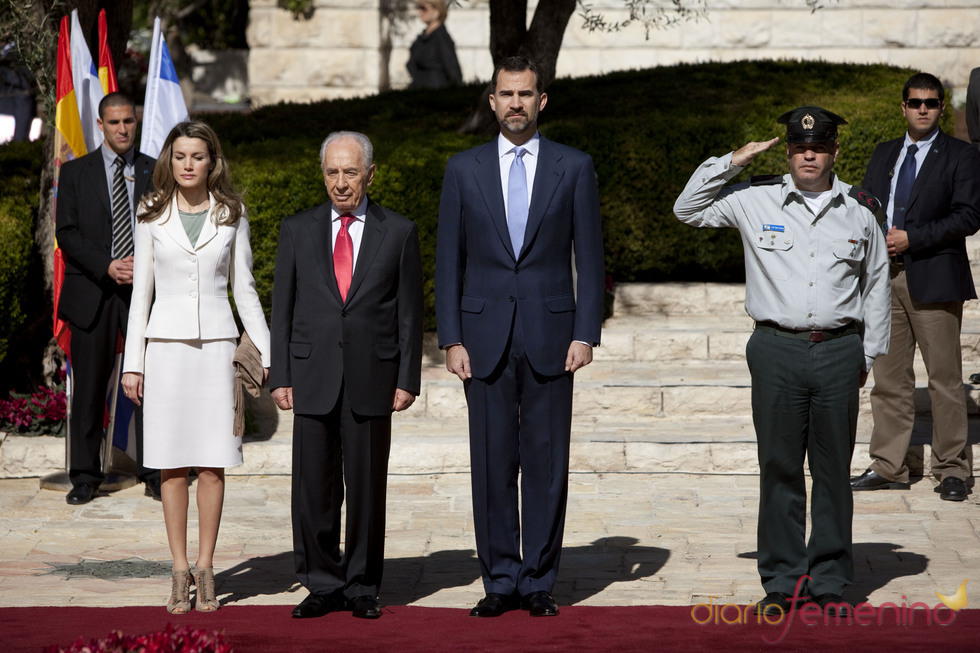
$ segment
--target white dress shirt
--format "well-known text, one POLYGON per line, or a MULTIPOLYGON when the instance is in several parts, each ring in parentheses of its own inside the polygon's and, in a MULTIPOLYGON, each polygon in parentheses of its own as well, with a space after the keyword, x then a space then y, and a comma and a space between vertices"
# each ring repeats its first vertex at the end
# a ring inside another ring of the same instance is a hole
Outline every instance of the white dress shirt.
MULTIPOLYGON (((498 154, 505 211, 509 211, 508 200, 508 189, 510 170, 514 160, 516 146, 501 134, 498 137, 498 154)), ((523 157, 523 161, 527 177, 528 205, 530 206, 532 196, 534 179, 540 144, 540 138, 537 131, 531 138, 520 146, 527 150, 523 157)))
MULTIPOLYGON (((109 147, 104 141, 100 148, 102 155, 109 193, 110 203, 113 193, 116 166, 115 162, 120 155, 124 159, 123 173, 128 194, 130 213, 130 227, 135 233, 135 219, 132 208, 134 205, 133 198, 135 186, 135 152, 132 148, 124 154, 119 155, 109 147)), ((118 258, 113 250, 112 257, 118 258)))
POLYGON ((890 176, 890 186, 888 203, 886 208, 887 224, 890 229, 893 225, 893 221, 894 201, 898 177, 898 173, 906 157, 908 148, 911 144, 915 143, 918 147, 915 154, 916 166, 915 172, 917 176, 926 157, 939 132, 937 127, 928 137, 915 142, 913 142, 907 132, 897 160, 890 176))

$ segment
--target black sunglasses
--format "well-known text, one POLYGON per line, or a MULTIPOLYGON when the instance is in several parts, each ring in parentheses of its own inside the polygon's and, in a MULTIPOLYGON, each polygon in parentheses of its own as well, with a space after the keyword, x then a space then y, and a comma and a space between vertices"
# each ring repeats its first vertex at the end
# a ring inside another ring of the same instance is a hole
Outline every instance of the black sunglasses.
POLYGON ((935 109, 940 107, 941 101, 937 98, 929 98, 925 99, 917 98, 911 98, 904 101, 907 107, 914 110, 919 109, 924 104, 929 109, 935 109))

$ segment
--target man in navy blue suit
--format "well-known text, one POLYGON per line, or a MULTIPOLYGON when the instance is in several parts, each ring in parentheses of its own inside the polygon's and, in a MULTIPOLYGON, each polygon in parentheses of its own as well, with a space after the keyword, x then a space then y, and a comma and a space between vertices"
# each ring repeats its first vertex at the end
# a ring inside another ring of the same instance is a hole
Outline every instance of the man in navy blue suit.
POLYGON ((436 267, 436 311, 440 347, 446 350, 447 369, 463 381, 469 411, 472 487, 476 543, 486 595, 469 614, 479 617, 494 617, 519 606, 536 616, 556 616, 559 610, 551 594, 560 558, 565 515, 574 372, 592 361, 592 348, 599 344, 604 286, 604 265, 597 183, 591 158, 580 151, 542 138, 537 131, 537 117, 548 101, 537 65, 523 57, 510 57, 496 66, 489 101, 501 127, 498 139, 454 156, 447 164, 440 207, 436 267), (521 499, 518 515, 518 471, 521 499))
POLYGON ((938 125, 944 110, 944 88, 939 79, 928 73, 917 73, 905 83, 901 107, 909 128, 903 137, 876 146, 862 186, 877 197, 886 208, 888 220, 886 238, 891 264, 892 323, 889 351, 875 363, 871 402, 874 424, 869 451, 872 465, 861 475, 851 480, 853 490, 909 489, 909 470, 906 457, 915 420, 913 359, 917 343, 927 370, 933 421, 931 472, 939 483, 936 490, 944 501, 964 501, 968 494, 967 481, 973 475, 967 450, 967 410, 963 386, 960 335, 963 301, 977 298, 964 239, 980 229, 980 154, 975 147, 944 134, 938 125))

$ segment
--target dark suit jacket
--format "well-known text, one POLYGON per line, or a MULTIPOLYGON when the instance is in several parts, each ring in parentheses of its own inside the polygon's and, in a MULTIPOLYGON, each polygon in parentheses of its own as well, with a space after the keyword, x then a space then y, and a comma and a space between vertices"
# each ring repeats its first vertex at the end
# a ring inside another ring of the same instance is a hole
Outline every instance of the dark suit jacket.
POLYGON ((410 56, 406 65, 412 78, 409 88, 442 88, 463 83, 463 78, 456 54, 453 40, 443 24, 430 34, 421 33, 410 47, 410 56))
MULTIPOLYGON (((910 247, 902 254, 910 295, 916 301, 927 303, 969 300, 977 297, 965 245, 965 237, 976 233, 980 227, 980 151, 968 144, 939 132, 915 179, 906 213, 905 224, 910 247)), ((903 138, 879 144, 873 154, 862 185, 886 206, 889 200, 891 179, 903 144, 903 138)))
POLYGON ((419 395, 422 348, 422 296, 421 263, 417 230, 412 221, 369 201, 362 237, 346 302, 342 302, 334 273, 331 242, 331 206, 329 202, 281 221, 273 295, 270 388, 293 387, 293 411, 298 414, 323 415, 333 410, 343 386, 348 393, 352 411, 363 416, 390 415, 396 387, 419 395))
POLYGON ((591 158, 581 151, 541 138, 524 242, 519 255, 513 251, 506 221, 496 140, 454 156, 447 164, 440 207, 436 269, 436 313, 440 346, 462 342, 468 353, 475 378, 489 377, 504 355, 515 313, 519 307, 528 360, 537 373, 552 376, 562 375, 570 342, 577 340, 599 344, 604 290, 604 265, 601 223, 595 174, 591 158), (577 288, 573 287, 572 260, 573 248, 577 273, 577 288))
POLYGON ((967 92, 966 106, 965 109, 968 132, 971 142, 978 148, 980 148, 980 66, 971 71, 967 92))
MULTIPOLYGON (((118 286, 107 274, 112 258, 112 206, 101 149, 62 165, 59 176, 56 213, 56 237, 65 259, 65 276, 59 301, 59 318, 86 330, 93 325, 106 299, 113 294, 123 295, 128 305, 131 286, 118 286)), ((135 161, 134 209, 145 191, 151 187, 155 159, 136 152, 135 161)))

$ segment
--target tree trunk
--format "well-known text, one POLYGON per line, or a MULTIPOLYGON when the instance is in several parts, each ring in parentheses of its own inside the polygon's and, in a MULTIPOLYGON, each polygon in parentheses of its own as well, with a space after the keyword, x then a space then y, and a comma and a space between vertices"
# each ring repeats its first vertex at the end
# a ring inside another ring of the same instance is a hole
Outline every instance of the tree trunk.
POLYGON ((564 32, 576 6, 576 0, 542 0, 536 10, 529 30, 519 50, 519 54, 523 54, 536 62, 540 68, 543 78, 543 86, 548 87, 555 80, 557 59, 562 44, 564 32))
MULTIPOLYGON (((576 0, 540 0, 535 11, 530 28, 526 28, 527 0, 490 0, 490 51, 495 66, 503 59, 516 54, 523 55, 534 61, 540 67, 544 88, 548 87, 555 78, 557 60, 566 27, 576 6, 576 0)), ((498 128, 494 115, 490 110, 488 98, 491 90, 488 84, 481 94, 476 107, 460 129, 464 133, 477 133, 492 135, 498 128)))
POLYGON ((526 21, 527 17, 527 0, 491 0, 489 4, 490 14, 490 52, 494 66, 504 58, 518 53, 526 35, 527 31, 526 21))

